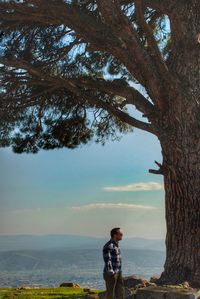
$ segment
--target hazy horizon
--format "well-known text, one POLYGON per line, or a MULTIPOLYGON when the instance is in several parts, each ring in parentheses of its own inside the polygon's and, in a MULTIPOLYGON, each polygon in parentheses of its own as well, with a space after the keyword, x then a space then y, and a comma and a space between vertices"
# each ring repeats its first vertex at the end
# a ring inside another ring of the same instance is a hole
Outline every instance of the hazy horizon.
MULTIPOLYGON (((64 234, 65 233, 50 234, 52 233, 44 234, 30 234, 32 233, 26 234, 19 233, 15 234, 1 234, 0 232, 0 236, 68 236, 85 237, 100 239, 103 239, 108 238, 109 240, 110 236, 109 235, 107 236, 100 236, 86 235, 72 234, 68 233, 64 234)), ((124 239, 137 239, 154 240, 163 240, 166 238, 157 238, 139 237, 129 236, 125 236, 121 241, 123 242, 124 239)))

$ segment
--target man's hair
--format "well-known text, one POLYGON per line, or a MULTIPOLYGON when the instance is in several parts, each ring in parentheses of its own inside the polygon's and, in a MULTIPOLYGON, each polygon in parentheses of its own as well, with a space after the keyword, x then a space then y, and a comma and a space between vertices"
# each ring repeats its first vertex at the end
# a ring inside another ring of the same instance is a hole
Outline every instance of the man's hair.
POLYGON ((117 232, 120 228, 118 227, 114 227, 116 228, 113 228, 110 232, 111 237, 113 237, 117 232))

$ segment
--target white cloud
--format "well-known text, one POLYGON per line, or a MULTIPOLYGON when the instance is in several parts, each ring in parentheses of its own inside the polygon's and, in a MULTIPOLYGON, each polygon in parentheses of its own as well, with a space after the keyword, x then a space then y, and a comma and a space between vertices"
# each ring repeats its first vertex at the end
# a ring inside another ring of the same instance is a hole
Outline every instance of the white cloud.
POLYGON ((76 206, 70 207, 74 210, 86 210, 103 209, 117 209, 147 209, 151 210, 153 209, 157 209, 157 207, 144 205, 133 204, 123 203, 92 203, 94 204, 89 204, 80 206, 76 206))
POLYGON ((113 186, 103 187, 104 190, 108 192, 119 191, 140 191, 155 190, 159 190, 163 189, 163 184, 156 182, 150 182, 144 183, 146 182, 139 182, 141 183, 136 183, 125 185, 117 186, 113 186))

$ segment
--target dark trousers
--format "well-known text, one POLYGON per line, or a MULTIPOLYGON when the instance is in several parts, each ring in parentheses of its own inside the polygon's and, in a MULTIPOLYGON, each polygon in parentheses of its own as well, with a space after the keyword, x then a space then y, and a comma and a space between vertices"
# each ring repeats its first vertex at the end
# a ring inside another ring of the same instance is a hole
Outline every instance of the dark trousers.
POLYGON ((106 293, 107 299, 113 299, 115 298, 120 299, 124 299, 125 297, 124 284, 123 279, 121 273, 115 273, 114 275, 110 275, 106 272, 104 272, 103 275, 104 281, 105 279, 106 289, 106 293))

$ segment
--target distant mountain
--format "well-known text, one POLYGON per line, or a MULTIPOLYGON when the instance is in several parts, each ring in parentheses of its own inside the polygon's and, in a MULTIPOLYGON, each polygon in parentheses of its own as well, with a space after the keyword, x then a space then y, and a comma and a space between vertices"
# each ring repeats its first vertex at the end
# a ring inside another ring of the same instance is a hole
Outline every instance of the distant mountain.
MULTIPOLYGON (((0 235, 0 251, 21 250, 25 250, 29 249, 33 250, 50 249, 85 249, 89 248, 92 249, 96 249, 103 246, 105 242, 109 240, 109 236, 107 239, 94 237, 74 235, 58 234, 51 234, 47 235, 0 235)), ((124 238, 120 243, 120 248, 131 249, 149 249, 154 250, 165 251, 165 243, 163 239, 156 239, 134 238, 124 238)))
POLYGON ((124 244, 120 246, 129 249, 146 249, 161 251, 165 251, 165 240, 163 239, 148 239, 136 237, 134 238, 124 238, 121 244, 124 244))
POLYGON ((0 251, 12 250, 37 249, 52 249, 73 248, 96 248, 102 243, 102 239, 93 237, 83 236, 59 234, 50 234, 48 235, 0 235, 0 251))

